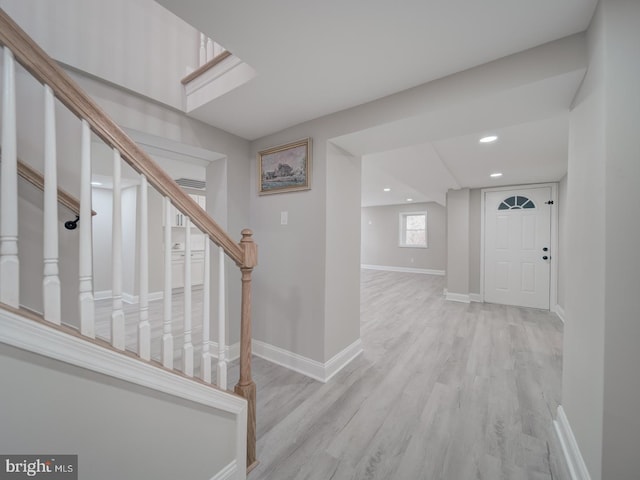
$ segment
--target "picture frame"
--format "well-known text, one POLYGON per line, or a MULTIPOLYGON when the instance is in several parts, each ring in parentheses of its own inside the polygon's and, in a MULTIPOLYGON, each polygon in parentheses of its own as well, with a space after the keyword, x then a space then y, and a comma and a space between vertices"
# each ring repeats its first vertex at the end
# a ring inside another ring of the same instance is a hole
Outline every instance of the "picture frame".
POLYGON ((264 195, 307 190, 311 189, 311 162, 312 142, 310 137, 297 141, 274 147, 258 152, 258 195, 264 195))

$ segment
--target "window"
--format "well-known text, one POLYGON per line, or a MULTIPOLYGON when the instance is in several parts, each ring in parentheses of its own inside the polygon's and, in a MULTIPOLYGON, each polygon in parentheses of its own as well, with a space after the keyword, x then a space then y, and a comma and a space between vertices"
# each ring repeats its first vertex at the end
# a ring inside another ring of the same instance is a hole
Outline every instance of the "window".
POLYGON ((527 209, 531 209, 535 208, 535 204, 531 200, 526 197, 522 196, 512 196, 502 201, 497 210, 527 209))
POLYGON ((400 213, 400 247, 406 247, 427 248, 427 212, 408 212, 406 213, 400 213))

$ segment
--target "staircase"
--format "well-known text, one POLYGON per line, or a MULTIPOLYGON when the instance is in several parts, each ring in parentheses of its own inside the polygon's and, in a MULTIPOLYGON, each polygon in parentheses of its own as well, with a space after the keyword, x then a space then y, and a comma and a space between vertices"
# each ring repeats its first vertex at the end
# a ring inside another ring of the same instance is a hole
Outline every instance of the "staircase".
POLYGON ((0 343, 19 349, 204 405, 232 414, 236 427, 235 468, 213 478, 243 478, 256 465, 255 402, 256 388, 251 376, 251 273, 257 262, 257 248, 248 229, 243 230, 241 240, 237 243, 133 141, 104 112, 4 11, 0 10, 0 43, 2 47, 2 106, 0 212, 0 343), (97 136, 112 152, 113 189, 112 222, 112 296, 109 308, 109 335, 97 336, 96 301, 93 287, 92 212, 91 197, 92 141, 97 136), (224 303, 220 302, 216 319, 210 313, 211 249, 217 247, 220 299, 224 298, 224 258, 229 257, 241 272, 242 290, 241 305, 240 378, 233 392, 227 392, 224 303), (43 248, 41 286, 42 297, 40 313, 22 300, 26 293, 20 291, 20 279, 24 272, 25 256, 33 255, 28 246, 32 239, 19 237, 19 175, 43 191, 41 236, 43 248), (15 81, 24 79, 25 75, 16 75, 16 69, 22 69, 41 85, 44 99, 44 169, 42 173, 18 160, 17 114, 20 110, 15 81), (139 299, 134 326, 127 322, 123 300, 123 213, 122 208, 123 162, 137 172, 139 178, 137 271, 139 299), (154 321, 150 317, 149 294, 149 261, 160 261, 149 257, 149 217, 148 196, 151 188, 163 198, 164 287, 162 311, 161 334, 152 335, 154 321), (77 164, 79 200, 60 190, 56 152, 56 111, 62 106, 76 117, 81 134, 78 143, 81 161, 77 164), (62 295, 70 286, 61 280, 61 270, 68 259, 60 255, 61 222, 59 204, 77 213, 77 266, 77 307, 74 315, 63 315, 62 295), (185 285, 179 326, 172 312, 171 229, 171 206, 185 215, 185 285), (205 270, 199 315, 195 319, 190 267, 190 237, 193 227, 205 235, 205 270), (218 351, 213 353, 210 331, 217 319, 218 351), (126 345, 127 332, 136 336, 135 345, 126 345), (211 365, 215 355, 217 359, 215 376, 211 365), (194 330, 202 340, 194 345, 194 330), (179 351, 180 362, 175 362, 174 349, 179 351))

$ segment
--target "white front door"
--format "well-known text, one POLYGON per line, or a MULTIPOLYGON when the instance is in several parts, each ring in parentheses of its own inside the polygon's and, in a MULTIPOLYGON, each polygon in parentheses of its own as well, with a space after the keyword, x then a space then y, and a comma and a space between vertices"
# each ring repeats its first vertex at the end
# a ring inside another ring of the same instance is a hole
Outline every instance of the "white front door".
POLYGON ((551 208, 548 203, 552 197, 551 187, 525 187, 507 191, 485 191, 485 257, 484 300, 487 302, 545 309, 549 309, 550 288, 551 230, 551 208))

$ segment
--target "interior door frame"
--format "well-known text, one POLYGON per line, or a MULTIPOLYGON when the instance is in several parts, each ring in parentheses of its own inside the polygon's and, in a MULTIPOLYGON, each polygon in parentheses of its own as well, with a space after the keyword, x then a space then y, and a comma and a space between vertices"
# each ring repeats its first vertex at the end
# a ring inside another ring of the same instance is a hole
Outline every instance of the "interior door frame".
POLYGON ((558 276, 558 261, 559 253, 558 230, 558 183, 550 183, 514 185, 481 189, 481 235, 480 268, 480 298, 483 303, 485 300, 485 225, 486 220, 485 207, 486 192, 507 191, 525 189, 551 187, 551 199, 554 203, 551 206, 550 218, 551 226, 551 233, 550 246, 551 250, 550 273, 549 311, 553 312, 557 312, 558 276))

